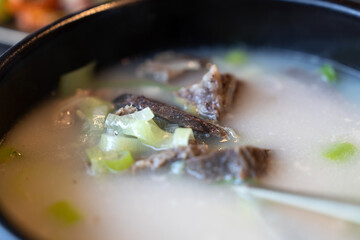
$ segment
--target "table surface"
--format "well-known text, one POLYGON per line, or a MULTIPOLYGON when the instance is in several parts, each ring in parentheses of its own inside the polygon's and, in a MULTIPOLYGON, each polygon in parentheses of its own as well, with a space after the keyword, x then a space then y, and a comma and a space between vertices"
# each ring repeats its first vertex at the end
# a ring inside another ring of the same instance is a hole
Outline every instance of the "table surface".
POLYGON ((3 240, 19 240, 19 239, 15 237, 10 234, 9 233, 4 227, 0 225, 0 239, 3 240))

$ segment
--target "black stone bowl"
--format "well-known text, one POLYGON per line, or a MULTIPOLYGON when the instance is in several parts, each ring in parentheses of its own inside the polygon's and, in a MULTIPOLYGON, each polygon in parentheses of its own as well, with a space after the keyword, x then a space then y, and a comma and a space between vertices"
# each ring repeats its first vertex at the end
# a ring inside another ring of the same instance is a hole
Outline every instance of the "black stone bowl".
MULTIPOLYGON (((94 59, 98 60, 98 69, 106 68, 124 57, 138 55, 151 51, 187 47, 237 44, 241 42, 251 46, 272 47, 305 52, 334 60, 360 70, 360 5, 352 1, 331 0, 326 1, 308 0, 211 0, 158 1, 154 0, 142 1, 126 0, 118 2, 107 3, 64 18, 32 34, 8 50, 0 59, 0 137, 5 135, 15 122, 35 104, 50 94, 56 87, 60 75, 83 65, 94 59)), ((17 226, 5 218, 7 210, 0 207, 2 215, 1 224, 19 238, 36 238, 19 231, 17 226)))

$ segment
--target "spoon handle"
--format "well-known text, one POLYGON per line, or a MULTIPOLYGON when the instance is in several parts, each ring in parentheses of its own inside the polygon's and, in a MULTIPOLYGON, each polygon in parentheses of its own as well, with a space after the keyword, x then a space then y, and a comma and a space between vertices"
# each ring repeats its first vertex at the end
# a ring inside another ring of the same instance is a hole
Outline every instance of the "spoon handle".
POLYGON ((241 196, 249 196, 271 201, 308 210, 314 212, 330 216, 347 221, 358 224, 360 224, 360 205, 346 202, 319 197, 316 197, 298 193, 294 193, 281 190, 255 186, 247 185, 241 185, 234 187, 236 193, 241 196))

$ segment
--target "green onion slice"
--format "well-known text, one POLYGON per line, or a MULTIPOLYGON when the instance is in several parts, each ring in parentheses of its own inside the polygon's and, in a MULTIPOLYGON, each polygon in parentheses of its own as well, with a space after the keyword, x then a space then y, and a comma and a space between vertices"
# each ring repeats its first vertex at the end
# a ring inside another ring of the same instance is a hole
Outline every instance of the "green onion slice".
POLYGON ((323 65, 320 69, 320 71, 325 78, 328 82, 336 82, 338 79, 337 74, 335 70, 331 65, 327 64, 323 65))
POLYGON ((84 66, 72 71, 62 75, 60 78, 59 92, 60 96, 68 96, 74 94, 78 88, 87 88, 93 81, 95 74, 95 69, 96 63, 97 62, 93 61, 84 66))
POLYGON ((96 173, 117 172, 125 170, 130 167, 133 163, 134 161, 132 156, 129 151, 111 151, 107 152, 103 151, 98 147, 94 147, 86 150, 86 152, 91 164, 91 168, 94 173, 96 173))
POLYGON ((48 208, 48 213, 55 219, 63 224, 69 225, 78 222, 83 219, 82 215, 70 202, 66 201, 60 201, 55 203, 48 208))
POLYGON ((239 50, 233 50, 229 52, 225 55, 225 60, 230 63, 239 65, 245 63, 248 58, 247 54, 243 51, 239 50))
POLYGON ((338 162, 342 162, 349 159, 351 157, 355 154, 358 150, 353 144, 346 142, 342 143, 338 143, 334 144, 329 147, 323 152, 323 156, 331 160, 338 162))

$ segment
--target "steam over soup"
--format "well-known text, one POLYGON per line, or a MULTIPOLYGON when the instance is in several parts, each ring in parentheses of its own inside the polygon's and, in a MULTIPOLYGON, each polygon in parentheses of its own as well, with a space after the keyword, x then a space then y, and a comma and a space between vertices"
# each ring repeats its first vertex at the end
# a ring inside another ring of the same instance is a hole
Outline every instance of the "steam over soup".
POLYGON ((338 64, 311 56, 274 50, 210 49, 160 53, 141 59, 128 60, 114 68, 95 74, 96 61, 62 76, 57 94, 38 106, 21 120, 5 137, 0 146, 0 202, 5 215, 24 233, 38 239, 296 239, 358 239, 360 232, 358 224, 339 217, 319 213, 236 193, 234 187, 241 186, 276 187, 292 192, 312 194, 352 202, 360 199, 359 155, 360 141, 360 90, 359 73, 338 64))

